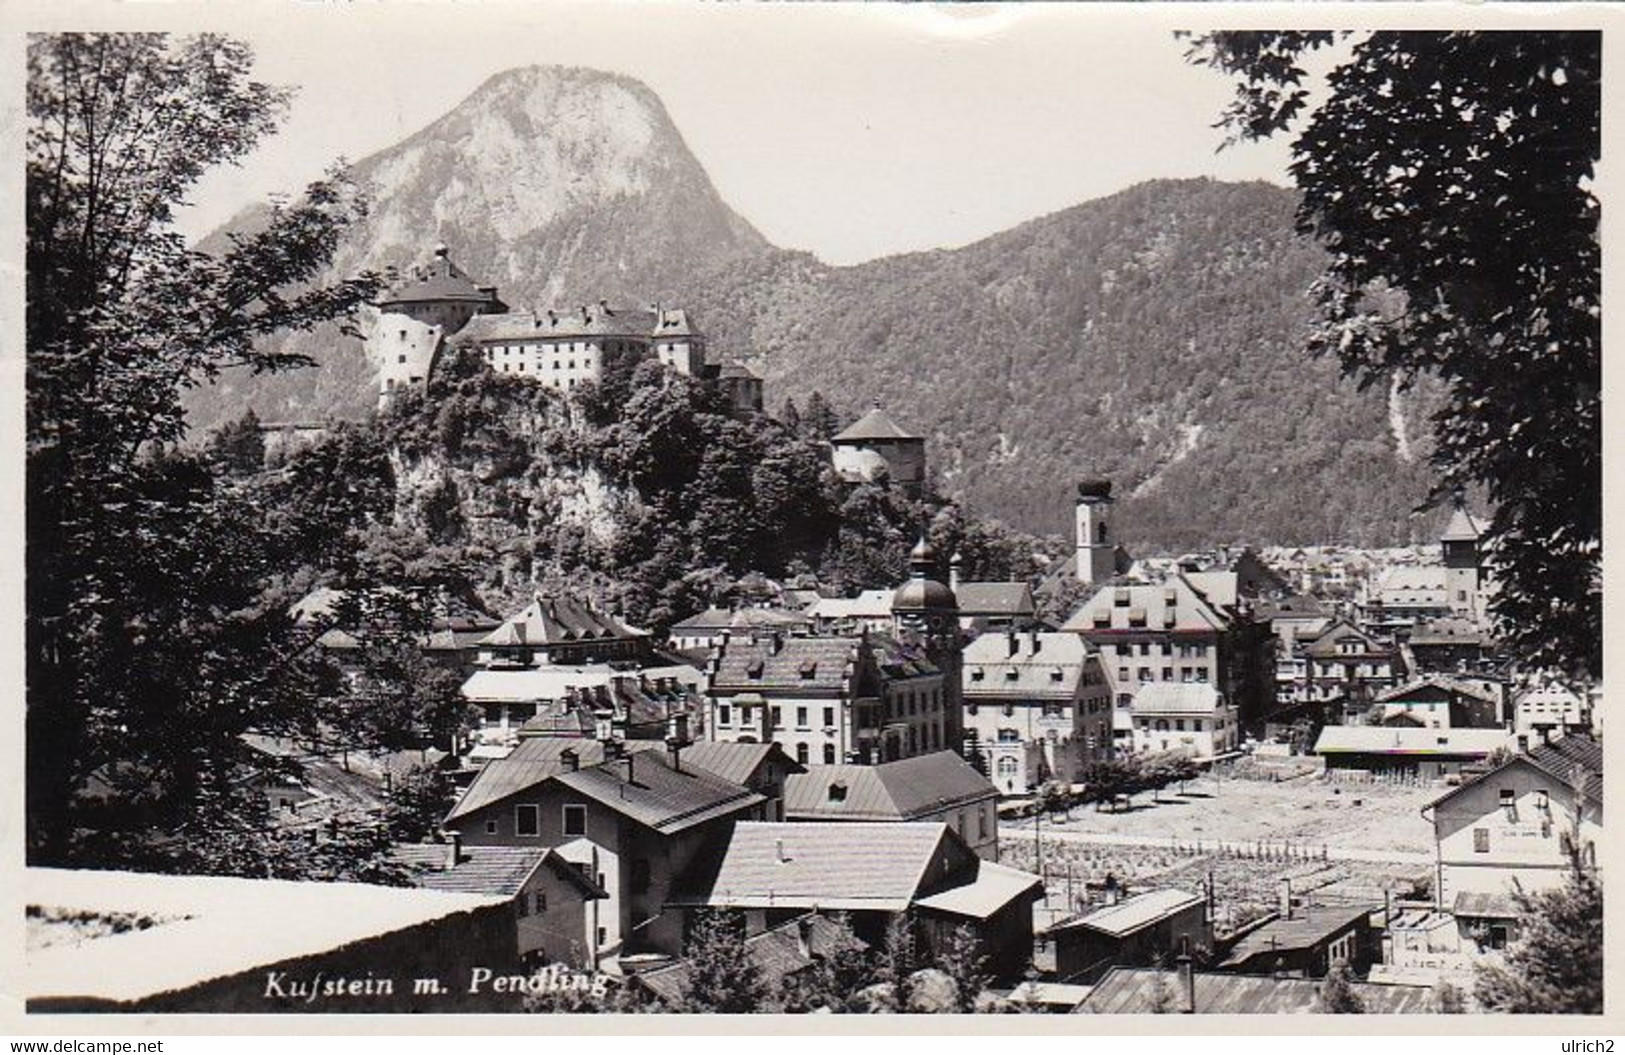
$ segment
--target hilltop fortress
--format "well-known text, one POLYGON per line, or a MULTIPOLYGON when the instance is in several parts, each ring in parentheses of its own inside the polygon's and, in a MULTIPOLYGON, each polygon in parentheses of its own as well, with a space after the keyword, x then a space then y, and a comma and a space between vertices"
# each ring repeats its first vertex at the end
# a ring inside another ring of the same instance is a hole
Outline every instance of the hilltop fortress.
POLYGON ((569 310, 513 311, 501 300, 495 287, 478 285, 451 260, 447 248, 441 245, 427 264, 417 266, 377 304, 380 314, 369 337, 369 352, 379 372, 379 407, 387 406, 396 393, 425 383, 438 356, 451 347, 477 347, 493 371, 521 375, 563 392, 602 377, 606 368, 625 357, 652 357, 680 374, 712 380, 724 390, 737 413, 761 413, 763 406, 763 379, 744 363, 708 363, 704 336, 692 325, 685 310, 654 305, 640 308, 613 307, 606 301, 569 310))

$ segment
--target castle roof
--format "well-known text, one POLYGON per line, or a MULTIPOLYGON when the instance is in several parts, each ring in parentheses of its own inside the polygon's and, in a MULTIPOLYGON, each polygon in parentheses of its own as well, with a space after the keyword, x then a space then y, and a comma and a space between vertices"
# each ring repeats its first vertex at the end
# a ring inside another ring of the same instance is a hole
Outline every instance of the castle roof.
POLYGON ((388 310, 394 306, 418 303, 451 301, 486 304, 498 310, 507 309, 497 296, 494 287, 479 287, 450 259, 446 247, 440 245, 429 263, 411 269, 407 277, 390 291, 378 305, 381 309, 388 310))
POLYGON ((879 407, 874 407, 855 422, 832 438, 835 443, 884 440, 903 441, 920 441, 924 438, 906 431, 879 407))
POLYGON ((685 311, 680 309, 616 308, 602 301, 596 306, 581 306, 574 310, 508 311, 475 317, 459 334, 459 342, 486 343, 501 341, 547 340, 591 338, 634 338, 645 340, 695 336, 685 311))

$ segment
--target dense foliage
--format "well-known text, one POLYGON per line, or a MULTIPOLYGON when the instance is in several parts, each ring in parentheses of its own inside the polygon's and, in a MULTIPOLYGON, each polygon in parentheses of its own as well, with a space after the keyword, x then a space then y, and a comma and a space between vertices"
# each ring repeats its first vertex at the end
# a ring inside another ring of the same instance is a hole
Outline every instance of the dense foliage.
POLYGON ((1603 888, 1597 873, 1583 864, 1576 853, 1564 884, 1548 891, 1534 892, 1518 889, 1513 900, 1520 913, 1520 935, 1507 950, 1505 964, 1481 967, 1476 980, 1475 997, 1484 1009, 1497 1012, 1540 1014, 1601 1014, 1604 1008, 1603 973, 1603 888))
POLYGON ((274 127, 287 93, 251 80, 248 48, 212 35, 181 40, 155 34, 60 34, 30 38, 27 93, 27 815, 30 860, 116 862, 125 849, 278 875, 290 859, 246 808, 208 811, 234 794, 242 732, 289 733, 316 723, 333 674, 286 612, 297 585, 284 575, 343 530, 331 519, 298 527, 268 516, 239 478, 245 453, 231 436, 199 455, 174 451, 185 430, 180 394, 234 364, 265 372, 301 363, 260 343, 265 335, 344 318, 377 287, 371 275, 324 284, 312 281, 363 205, 337 175, 268 210, 258 231, 235 236, 215 255, 191 251, 171 228, 172 213, 205 169, 241 157, 274 127), (142 836, 185 828, 186 837, 165 847, 142 836))
MULTIPOLYGON (((1309 341, 1368 387, 1427 376, 1443 380, 1449 397, 1432 418, 1439 497, 1458 484, 1482 484, 1494 508, 1486 539, 1499 589, 1492 602, 1506 641, 1535 662, 1601 673, 1601 364, 1599 204, 1591 186, 1601 147, 1601 33, 1592 32, 1379 32, 1361 38, 1327 78, 1328 96, 1295 132, 1292 174, 1301 193, 1298 225, 1326 246, 1330 256, 1317 290, 1321 322, 1309 341)), ((1330 33, 1225 32, 1198 39, 1191 55, 1237 78, 1237 98, 1223 120, 1242 139, 1273 135, 1306 114, 1303 54, 1331 43, 1330 33)))
MULTIPOLYGON (((853 485, 834 476, 823 432, 829 419, 814 405, 792 425, 768 415, 739 420, 713 385, 669 371, 651 359, 568 394, 488 370, 478 356, 464 352, 439 361, 425 391, 398 400, 378 420, 341 432, 348 446, 336 450, 330 441, 289 459, 295 479, 332 481, 318 492, 326 495, 346 473, 341 461, 379 468, 378 486, 394 486, 399 499, 361 548, 407 581, 481 599, 493 611, 508 611, 536 588, 586 592, 638 624, 657 629, 712 604, 728 604, 754 574, 791 582, 812 579, 841 591, 899 584, 909 573, 906 555, 923 532, 940 553, 938 576, 947 578, 947 554, 961 553, 965 578, 1024 579, 1033 573, 1036 541, 995 522, 977 520, 929 491, 915 496, 882 481, 853 485)), ((320 508, 289 489, 286 508, 319 516, 320 508)))

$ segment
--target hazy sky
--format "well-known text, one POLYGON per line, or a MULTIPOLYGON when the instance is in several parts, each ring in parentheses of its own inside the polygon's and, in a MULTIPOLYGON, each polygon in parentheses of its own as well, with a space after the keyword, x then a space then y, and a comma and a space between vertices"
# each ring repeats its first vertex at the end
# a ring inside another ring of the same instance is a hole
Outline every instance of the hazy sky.
POLYGON ((1285 144, 1241 147, 1215 154, 1221 136, 1210 127, 1229 94, 1223 76, 1185 64, 1170 16, 1123 8, 854 6, 751 7, 621 4, 357 5, 346 9, 279 7, 275 21, 248 25, 238 15, 219 26, 256 44, 260 78, 301 88, 284 128, 241 167, 208 177, 183 221, 188 234, 205 233, 249 201, 300 186, 339 154, 355 160, 408 136, 451 108, 495 72, 526 64, 571 64, 617 71, 640 78, 663 99, 677 126, 727 202, 776 243, 845 263, 895 252, 961 244, 1152 177, 1201 175, 1284 181, 1285 144))

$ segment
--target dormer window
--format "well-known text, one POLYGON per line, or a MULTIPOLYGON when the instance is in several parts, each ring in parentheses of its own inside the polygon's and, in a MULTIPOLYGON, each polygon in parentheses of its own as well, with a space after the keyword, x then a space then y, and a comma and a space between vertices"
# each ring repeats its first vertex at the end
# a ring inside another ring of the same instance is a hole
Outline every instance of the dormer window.
POLYGON ((985 671, 979 667, 973 667, 970 671, 970 676, 972 681, 981 682, 984 678, 985 671))
POLYGON ((799 668, 799 674, 802 679, 811 679, 816 676, 817 668, 817 660, 807 660, 802 663, 799 668))
POLYGON ((830 782, 828 789, 828 800, 832 802, 845 802, 847 793, 847 785, 841 781, 830 782))
POLYGON ((764 661, 759 658, 751 661, 747 667, 747 676, 754 680, 758 680, 762 678, 764 670, 764 661))

